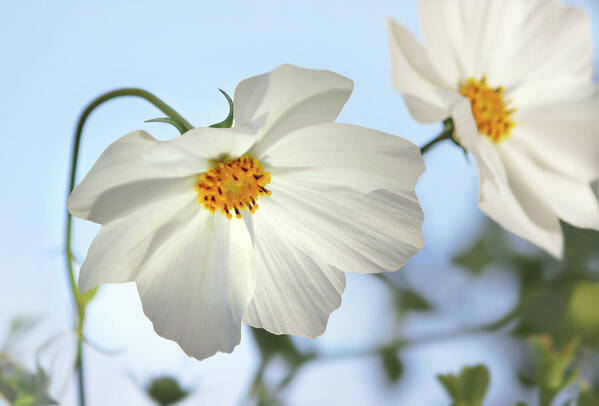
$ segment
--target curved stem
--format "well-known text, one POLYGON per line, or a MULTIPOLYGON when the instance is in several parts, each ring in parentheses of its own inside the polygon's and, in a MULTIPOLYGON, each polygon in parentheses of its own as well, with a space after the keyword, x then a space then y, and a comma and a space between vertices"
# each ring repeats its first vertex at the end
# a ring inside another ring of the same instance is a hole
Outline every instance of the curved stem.
POLYGON ((455 131, 455 127, 452 119, 450 118, 444 121, 444 128, 442 132, 435 138, 421 147, 420 149, 422 154, 425 154, 429 149, 435 145, 440 142, 448 139, 452 139, 453 135, 455 131))
MULTIPOLYGON (((75 185, 79 152, 83 129, 87 119, 92 112, 103 103, 115 98, 129 96, 138 97, 148 101, 171 118, 177 121, 187 130, 191 129, 192 125, 167 104, 151 93, 142 89, 132 88, 123 88, 106 93, 93 100, 83 111, 79 117, 74 136, 67 197, 71 193, 75 185)), ((72 215, 67 212, 65 240, 65 251, 67 262, 67 274, 77 314, 75 329, 77 334, 76 356, 74 368, 78 376, 79 406, 86 406, 85 393, 83 359, 83 331, 85 319, 85 309, 89 298, 84 297, 78 290, 74 273, 73 258, 71 245, 72 239, 72 215)))

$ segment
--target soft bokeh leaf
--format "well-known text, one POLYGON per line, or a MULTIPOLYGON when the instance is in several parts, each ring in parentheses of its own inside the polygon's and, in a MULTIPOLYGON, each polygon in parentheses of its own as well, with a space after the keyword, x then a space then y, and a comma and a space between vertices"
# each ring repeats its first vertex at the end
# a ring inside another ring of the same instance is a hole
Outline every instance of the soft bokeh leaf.
POLYGON ((30 372, 17 363, 10 359, 4 354, 0 354, 0 397, 4 398, 12 405, 23 406, 52 405, 59 404, 48 395, 49 377, 42 368, 38 366, 37 372, 30 372))
POLYGON ((478 365, 473 367, 464 367, 460 374, 460 379, 462 395, 465 402, 470 405, 481 405, 487 392, 490 380, 490 375, 487 368, 483 365, 478 365))
POLYGON ((577 406, 599 406, 599 394, 598 394, 588 389, 584 390, 581 390, 578 397, 577 402, 577 406))
POLYGON ((381 362, 387 378, 390 383, 396 383, 401 377, 403 373, 403 365, 399 357, 397 349, 391 346, 388 346, 383 348, 379 351, 381 359, 381 362))
POLYGON ((429 311, 433 308, 430 302, 417 292, 413 290, 409 289, 401 288, 397 288, 394 292, 395 302, 397 314, 401 314, 407 312, 424 312, 429 311))
POLYGON ((579 369, 573 368, 573 362, 577 354, 579 347, 579 340, 573 339, 560 351, 555 350, 552 338, 548 335, 538 335, 530 338, 529 341, 535 361, 536 369, 535 378, 535 382, 539 390, 541 405, 549 405, 558 394, 573 384, 578 378, 580 373, 579 369))
POLYGON ((252 328, 253 335, 263 359, 267 360, 279 354, 284 359, 294 365, 299 365, 307 359, 312 357, 313 354, 304 354, 299 351, 293 342, 290 336, 286 335, 275 335, 263 329, 257 328, 252 328))
POLYGON ((168 376, 164 376, 153 379, 147 389, 148 396, 161 406, 165 406, 174 404, 182 400, 188 396, 189 392, 183 389, 179 383, 175 378, 168 376))
POLYGON ((437 377, 440 382, 447 392, 453 401, 458 401, 461 399, 461 394, 459 380, 455 375, 448 374, 446 375, 438 375, 437 377))
POLYGON ((483 365, 477 365, 475 366, 466 366, 462 368, 458 376, 452 374, 438 375, 439 380, 453 401, 452 405, 457 406, 482 406, 485 397, 487 392, 490 381, 490 375, 488 369, 483 365))
POLYGON ((479 240, 471 247, 453 259, 453 263, 465 269, 471 273, 476 275, 482 273, 488 266, 494 262, 494 258, 488 251, 483 240, 479 240))
POLYGON ((568 311, 571 319, 575 325, 587 331, 593 331, 599 327, 599 283, 584 281, 580 281, 574 288, 570 300, 568 311))

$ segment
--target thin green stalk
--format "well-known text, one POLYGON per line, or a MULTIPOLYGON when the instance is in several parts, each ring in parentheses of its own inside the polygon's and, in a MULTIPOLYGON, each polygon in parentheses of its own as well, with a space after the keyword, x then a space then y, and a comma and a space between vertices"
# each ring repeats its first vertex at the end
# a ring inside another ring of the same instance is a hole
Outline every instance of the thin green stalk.
MULTIPOLYGON (((132 88, 123 88, 106 93, 96 98, 84 109, 79 118, 74 135, 69 181, 68 195, 74 190, 79 153, 83 129, 86 121, 90 114, 98 107, 111 99, 128 96, 139 97, 149 102, 178 123, 186 130, 193 128, 191 124, 160 99, 151 93, 142 89, 132 88)), ((67 262, 67 276, 77 314, 75 329, 77 334, 76 358, 74 367, 78 377, 78 397, 80 406, 85 406, 86 402, 84 378, 83 349, 83 333, 85 318, 85 311, 89 298, 84 297, 78 290, 74 272, 72 249, 72 216, 67 211, 65 246, 65 251, 67 262)))
POLYGON ((450 118, 444 121, 444 128, 442 132, 435 138, 421 147, 420 150, 423 155, 432 147, 438 143, 445 140, 452 139, 453 135, 455 131, 455 127, 452 119, 450 118))

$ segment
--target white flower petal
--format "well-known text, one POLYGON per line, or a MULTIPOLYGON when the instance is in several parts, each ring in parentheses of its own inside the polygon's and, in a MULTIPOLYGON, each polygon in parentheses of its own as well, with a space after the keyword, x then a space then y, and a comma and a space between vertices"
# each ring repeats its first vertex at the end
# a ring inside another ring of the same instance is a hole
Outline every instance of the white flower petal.
POLYGON ((405 27, 388 18, 387 23, 389 36, 392 82, 401 94, 413 96, 405 100, 411 112, 417 114, 413 117, 424 122, 440 121, 447 117, 447 110, 441 99, 434 90, 440 88, 448 88, 448 86, 441 78, 431 63, 430 59, 425 50, 415 37, 405 28, 405 27))
POLYGON ((524 154, 525 149, 515 139, 504 142, 501 146, 502 154, 509 163, 514 172, 520 175, 527 185, 534 185, 533 190, 536 195, 545 202, 547 206, 551 207, 557 216, 563 220, 577 227, 599 229, 599 203, 592 190, 590 184, 557 172, 559 165, 555 171, 535 161, 533 157, 524 154))
POLYGON ((173 147, 180 148, 195 156, 201 161, 206 160, 211 161, 225 157, 237 158, 247 152, 257 139, 253 134, 245 133, 235 128, 222 128, 200 127, 191 129, 179 137, 173 139, 168 141, 173 147))
POLYGON ((256 212, 254 224, 255 265, 256 273, 256 290, 243 318, 244 322, 250 326, 263 328, 274 334, 292 334, 305 337, 316 337, 324 332, 330 313, 341 305, 341 295, 345 287, 345 275, 341 272, 321 263, 315 258, 299 249, 290 234, 286 233, 286 228, 278 226, 287 218, 278 218, 267 204, 256 212))
POLYGON ((585 183, 589 183, 599 178, 599 97, 589 100, 576 103, 561 104, 540 106, 536 108, 518 112, 515 118, 517 125, 512 135, 513 139, 530 155, 548 167, 554 168, 561 173, 567 174, 585 183))
POLYGON ((86 258, 81 267, 79 281, 79 290, 83 292, 103 283, 120 283, 134 281, 144 261, 153 255, 154 251, 160 248, 164 242, 180 229, 184 229, 193 216, 200 208, 197 202, 197 194, 191 188, 187 195, 177 195, 154 204, 140 208, 128 216, 113 220, 104 225, 94 239, 87 254, 86 258))
POLYGON ((241 317, 254 293, 255 279, 252 264, 253 254, 252 242, 244 222, 236 220, 227 220, 224 216, 212 214, 202 209, 189 223, 185 229, 176 233, 147 260, 136 281, 145 313, 151 319, 158 334, 177 342, 188 355, 201 359, 211 356, 218 351, 231 352, 240 341, 241 317))
POLYGON ((568 6, 557 0, 519 1, 520 7, 525 6, 521 17, 516 19, 518 30, 518 45, 512 44, 513 52, 510 59, 513 66, 513 82, 520 85, 537 82, 550 82, 555 79, 568 77, 583 82, 588 82, 592 79, 593 71, 592 59, 593 49, 590 19, 586 12, 580 9, 568 6))
POLYGON ((464 68, 461 64, 464 52, 464 35, 459 2, 454 0, 419 0, 419 19, 424 43, 429 55, 434 56, 430 59, 439 73, 452 88, 458 88, 464 77, 464 68))
POLYGON ((366 193, 376 189, 387 189, 393 191, 413 190, 418 178, 424 170, 424 165, 419 148, 411 142, 396 136, 349 124, 329 123, 300 129, 282 138, 270 148, 259 158, 276 177, 283 173, 288 183, 300 182, 305 185, 314 184, 330 188, 347 187, 366 193))
POLYGON ((357 193, 349 189, 322 187, 313 184, 303 185, 296 180, 288 183, 286 177, 277 177, 271 182, 272 196, 265 202, 269 215, 281 220, 279 226, 283 232, 291 236, 295 244, 317 261, 331 265, 344 272, 370 273, 396 271, 423 246, 422 227, 423 215, 414 192, 391 193, 382 189, 366 194, 357 193))
POLYGON ((74 216, 103 224, 126 215, 137 208, 150 205, 174 194, 184 193, 193 188, 194 175, 207 169, 208 163, 179 148, 173 148, 169 142, 160 142, 144 131, 136 131, 116 141, 107 148, 85 178, 72 192, 67 202, 68 209, 74 216))
POLYGON ((334 121, 337 117, 353 90, 353 82, 349 79, 330 71, 305 69, 290 65, 283 65, 268 73, 250 78, 240 82, 235 91, 234 105, 235 127, 258 135, 261 140, 261 148, 266 148, 280 137, 294 130, 307 126, 334 121))
POLYGON ((452 115, 461 144, 475 157, 478 166, 480 179, 480 186, 479 207, 490 217, 509 231, 538 245, 557 257, 561 257, 563 248, 563 237, 560 224, 556 215, 546 202, 539 198, 523 177, 510 163, 504 164, 503 156, 498 153, 496 145, 489 140, 486 136, 478 134, 472 115, 469 101, 463 98, 453 106, 452 115))
POLYGON ((403 94, 402 96, 411 115, 416 121, 427 124, 436 123, 448 117, 448 111, 444 106, 443 108, 429 103, 416 96, 409 94, 403 94))

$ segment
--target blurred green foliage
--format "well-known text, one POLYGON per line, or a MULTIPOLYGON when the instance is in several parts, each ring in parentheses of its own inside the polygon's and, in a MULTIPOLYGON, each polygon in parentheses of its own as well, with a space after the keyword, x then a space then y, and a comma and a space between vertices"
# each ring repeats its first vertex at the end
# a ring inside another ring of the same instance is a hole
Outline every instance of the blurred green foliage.
MULTIPOLYGON (((479 238, 454 258, 454 263, 475 278, 490 269, 513 273, 519 282, 519 296, 514 308, 497 322, 467 330, 465 334, 484 330, 518 338, 528 349, 528 358, 520 371, 513 372, 520 377, 522 382, 537 391, 542 406, 549 405, 566 388, 581 384, 579 363, 583 362, 582 349, 599 350, 599 233, 563 225, 566 243, 564 259, 560 261, 512 236, 492 222, 487 222, 479 238)), ((325 362, 332 357, 328 354, 321 354, 312 349, 300 350, 291 336, 275 336, 261 329, 252 329, 262 360, 250 392, 259 404, 283 404, 281 393, 304 365, 313 362, 325 362), (277 383, 269 386, 264 382, 263 375, 273 359, 283 360, 288 369, 287 375, 277 383)), ((459 375, 439 375, 439 381, 450 395, 454 406, 482 406, 490 381, 489 372, 484 365, 463 368, 459 375)), ((404 369, 401 357, 402 348, 419 342, 403 340, 399 338, 373 349, 337 355, 331 358, 361 356, 377 356, 389 384, 400 382, 404 369)), ((406 313, 434 311, 434 306, 420 293, 384 275, 376 275, 388 288, 395 310, 395 323, 401 323, 406 313)), ((579 392, 578 404, 598 406, 596 393, 599 386, 594 384, 579 392)))
POLYGON ((188 396, 189 392, 183 389, 179 383, 175 378, 168 376, 164 376, 153 379, 147 388, 147 395, 160 406, 165 406, 174 404, 182 400, 188 396))
MULTIPOLYGON (((599 233, 589 230, 581 230, 563 223, 565 249, 563 260, 556 260, 540 250, 527 245, 511 236, 494 223, 488 222, 480 238, 454 259, 454 263, 474 275, 479 275, 491 268, 503 270, 514 274, 520 282, 519 299, 515 306, 496 327, 512 326, 505 333, 528 342, 529 356, 527 363, 520 372, 521 382, 538 390, 540 405, 550 405, 563 390, 576 384, 581 385, 580 372, 584 364, 598 374, 597 365, 590 361, 583 350, 595 353, 599 348, 599 249, 599 233)), ((598 406, 596 392, 598 388, 596 384, 578 392, 578 404, 598 406)))
POLYGON ((545 406, 550 406, 555 397, 565 389, 574 384, 579 377, 580 371, 572 366, 579 346, 579 341, 576 339, 571 340, 561 351, 554 350, 553 341, 549 335, 532 336, 529 341, 535 366, 534 382, 539 390, 540 405, 545 406))
POLYGON ((0 353, 0 400, 5 399, 10 405, 23 406, 54 405, 58 403, 49 396, 48 391, 50 380, 48 375, 39 364, 34 372, 28 370, 16 361, 12 359, 8 352, 12 346, 24 338, 38 323, 40 319, 34 318, 24 318, 22 317, 13 319, 8 335, 0 353))
POLYGON ((398 354, 398 350, 395 346, 391 345, 382 347, 379 351, 382 365, 389 383, 394 383, 398 381, 401 377, 403 373, 403 365, 398 354))
POLYGON ((27 370, 14 361, 8 358, 6 354, 0 356, 0 398, 4 397, 9 404, 16 406, 25 406, 52 405, 59 404, 48 395, 49 377, 39 365, 35 372, 31 372, 27 370))
POLYGON ((477 365, 472 367, 468 366, 463 367, 458 375, 450 374, 441 374, 437 376, 439 380, 452 400, 452 406, 482 406, 486 394, 490 383, 490 375, 488 369, 483 365, 477 365))

